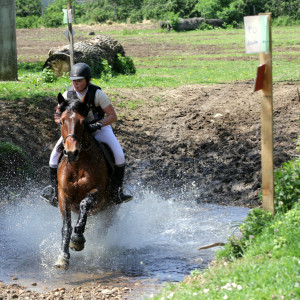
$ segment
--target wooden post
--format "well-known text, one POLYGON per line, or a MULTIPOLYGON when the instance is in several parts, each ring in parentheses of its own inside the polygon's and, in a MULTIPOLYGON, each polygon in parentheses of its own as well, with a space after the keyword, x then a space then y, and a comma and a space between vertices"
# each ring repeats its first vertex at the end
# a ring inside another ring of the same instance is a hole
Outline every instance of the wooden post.
POLYGON ((0 0, 0 81, 14 81, 18 79, 17 58, 16 30, 16 9, 15 0, 0 0))
POLYGON ((72 19, 70 18, 70 14, 72 17, 71 8, 71 3, 72 2, 68 1, 67 6, 68 24, 68 35, 69 39, 70 55, 70 63, 71 69, 74 63, 74 43, 72 27, 72 19))
POLYGON ((273 151, 273 102, 272 79, 272 44, 271 21, 271 13, 267 13, 268 17, 269 29, 269 53, 260 52, 260 65, 266 64, 263 86, 262 90, 261 113, 261 152, 262 174, 262 185, 263 207, 266 210, 268 210, 274 213, 274 174, 273 151))

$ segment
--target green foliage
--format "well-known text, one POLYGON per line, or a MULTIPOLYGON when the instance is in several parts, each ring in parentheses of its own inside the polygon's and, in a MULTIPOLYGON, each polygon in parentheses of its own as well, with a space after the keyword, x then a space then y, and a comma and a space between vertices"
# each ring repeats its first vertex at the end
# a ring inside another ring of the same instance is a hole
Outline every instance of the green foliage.
MULTIPOLYGON (((299 24, 300 16, 300 0, 268 0, 266 1, 256 0, 155 0, 94 0, 80 2, 73 0, 71 5, 74 10, 74 23, 80 22, 84 23, 125 22, 131 22, 129 23, 141 22, 145 19, 148 20, 163 20, 169 14, 177 18, 190 18, 194 17, 215 18, 221 18, 229 25, 234 27, 243 22, 243 16, 256 14, 266 12, 272 12, 272 16, 274 24, 283 25, 288 25, 299 24)), ((44 27, 58 27, 62 25, 63 19, 62 9, 66 8, 67 4, 67 0, 56 0, 52 3, 49 3, 44 12, 44 16, 39 22, 38 19, 17 20, 18 28, 29 28, 31 23, 33 28, 39 26, 40 22, 44 27)), ((16 0, 17 13, 17 17, 41 16, 41 0, 28 1, 24 0, 16 0)))
POLYGON ((47 83, 52 83, 57 80, 57 78, 55 74, 52 69, 46 68, 42 71, 41 76, 42 80, 47 83))
POLYGON ((269 211, 265 211, 259 208, 256 208, 251 210, 248 216, 245 220, 239 227, 240 232, 240 236, 234 236, 229 238, 227 243, 224 248, 224 249, 219 251, 218 256, 219 257, 225 258, 229 260, 232 260, 237 258, 243 256, 246 250, 251 244, 253 239, 259 235, 262 231, 272 220, 273 216, 269 211))
POLYGON ((94 0, 92 1, 86 1, 83 5, 85 15, 85 19, 96 22, 104 22, 108 21, 121 22, 127 22, 128 18, 132 22, 136 21, 140 22, 144 19, 140 10, 141 5, 141 1, 135 0, 117 0, 113 1, 107 0, 94 0))
POLYGON ((96 64, 92 62, 89 62, 90 67, 92 72, 93 77, 98 78, 100 78, 106 81, 110 79, 113 76, 112 69, 111 65, 109 64, 107 60, 103 59, 101 59, 99 63, 96 64))
POLYGON ((265 10, 271 12, 273 17, 280 17, 287 16, 295 20, 299 20, 300 18, 300 0, 268 0, 265 6, 265 10))
POLYGON ((62 14, 59 14, 55 12, 47 11, 44 16, 44 25, 45 27, 54 28, 58 27, 63 25, 63 18, 62 14))
POLYGON ((209 19, 217 18, 217 12, 222 10, 222 4, 220 0, 198 0, 198 2, 195 7, 198 12, 200 13, 201 17, 209 19))
POLYGON ((203 31, 208 30, 213 30, 214 28, 213 26, 206 23, 207 22, 203 22, 198 26, 197 30, 205 30, 203 31))
POLYGON ((288 16, 282 16, 277 18, 272 22, 272 26, 287 26, 296 25, 300 25, 300 18, 298 19, 294 19, 288 16))
POLYGON ((300 158, 282 164, 280 168, 274 172, 275 201, 275 211, 286 211, 290 209, 300 198, 300 158))
POLYGON ((39 28, 43 25, 43 21, 42 17, 34 15, 28 15, 30 16, 22 17, 16 17, 16 28, 20 29, 21 28, 39 28))
POLYGON ((234 22, 238 23, 242 22, 244 16, 257 14, 265 12, 272 12, 272 17, 275 18, 284 16, 292 19, 296 20, 300 18, 300 0, 296 0, 292 1, 288 0, 270 0, 266 1, 256 0, 247 0, 249 1, 241 0, 198 0, 198 2, 195 6, 195 9, 199 12, 202 17, 207 18, 219 18, 223 19, 226 23, 231 24, 234 22))
POLYGON ((129 74, 134 74, 136 73, 136 69, 133 61, 131 57, 127 56, 125 56, 125 57, 120 54, 118 54, 116 62, 114 66, 114 70, 119 73, 122 74, 131 75, 129 74))
POLYGON ((135 23, 139 23, 143 21, 143 15, 141 10, 140 10, 135 9, 131 11, 129 19, 130 19, 130 23, 134 24, 135 23))
POLYGON ((176 31, 178 30, 178 26, 180 22, 180 20, 179 13, 170 12, 166 14, 164 19, 169 22, 170 25, 172 29, 176 31))
POLYGON ((244 0, 236 0, 232 2, 231 2, 228 7, 223 8, 222 10, 217 13, 218 18, 222 19, 223 20, 228 23, 236 22, 240 22, 244 19, 243 18, 245 15, 246 8, 247 6, 244 0))
MULTIPOLYGON (((67 1, 63 0, 56 0, 52 3, 49 3, 44 13, 44 26, 47 27, 58 27, 62 25, 63 25, 63 14, 62 9, 66 9, 67 7, 67 1)), ((72 0, 74 1, 71 1, 71 6, 73 9, 75 13, 76 14, 72 16, 75 17, 75 23, 77 18, 81 18, 84 13, 83 6, 81 5, 76 4, 76 1, 72 0)), ((74 24, 74 19, 73 22, 74 24)))
POLYGON ((41 14, 41 0, 29 0, 31 1, 25 0, 16 0, 16 16, 19 17, 26 17, 30 15, 40 16, 41 14))

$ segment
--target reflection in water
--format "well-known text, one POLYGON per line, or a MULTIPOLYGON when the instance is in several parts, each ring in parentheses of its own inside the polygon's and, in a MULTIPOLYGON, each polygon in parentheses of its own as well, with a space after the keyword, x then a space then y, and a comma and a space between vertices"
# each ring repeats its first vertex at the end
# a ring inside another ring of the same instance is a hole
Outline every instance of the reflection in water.
MULTIPOLYGON (((37 194, 31 194, 21 202, 0 207, 0 238, 1 242, 0 271, 0 280, 11 283, 11 276, 18 277, 20 284, 29 284, 33 282, 38 282, 40 286, 56 287, 63 286, 69 287, 96 282, 121 284, 129 280, 155 279, 159 281, 180 281, 195 268, 204 268, 214 255, 214 249, 198 251, 199 246, 215 242, 225 242, 229 234, 233 231, 232 226, 246 217, 249 209, 237 207, 226 207, 196 203, 192 198, 185 200, 183 196, 166 199, 161 196, 150 191, 141 191, 140 186, 138 191, 134 192, 135 198, 131 202, 120 205, 111 226, 107 228, 104 212, 88 218, 87 227, 85 235, 87 241, 85 249, 81 252, 71 252, 70 266, 68 271, 56 271, 52 266, 59 252, 61 237, 61 229, 62 223, 59 210, 41 201, 37 194)), ((77 216, 72 215, 74 227, 77 216)))

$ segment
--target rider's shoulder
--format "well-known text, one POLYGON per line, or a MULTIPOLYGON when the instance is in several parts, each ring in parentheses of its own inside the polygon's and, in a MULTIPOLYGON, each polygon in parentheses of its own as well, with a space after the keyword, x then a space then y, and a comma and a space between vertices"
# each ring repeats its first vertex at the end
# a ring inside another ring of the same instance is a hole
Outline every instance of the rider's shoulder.
POLYGON ((101 87, 93 84, 91 82, 88 86, 88 89, 98 91, 96 90, 101 90, 101 87))

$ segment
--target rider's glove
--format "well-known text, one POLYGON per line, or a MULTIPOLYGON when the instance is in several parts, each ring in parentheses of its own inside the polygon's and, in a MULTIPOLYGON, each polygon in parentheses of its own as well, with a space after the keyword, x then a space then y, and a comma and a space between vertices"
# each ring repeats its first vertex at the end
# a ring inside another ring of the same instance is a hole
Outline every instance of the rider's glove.
POLYGON ((88 123, 87 130, 89 133, 93 133, 97 130, 100 130, 103 126, 103 125, 100 121, 99 123, 89 124, 88 123))

